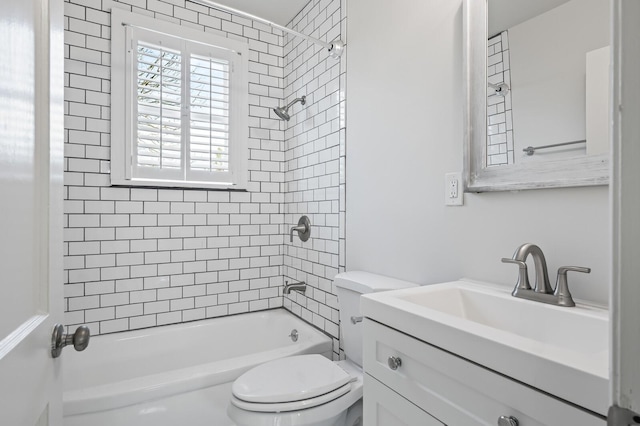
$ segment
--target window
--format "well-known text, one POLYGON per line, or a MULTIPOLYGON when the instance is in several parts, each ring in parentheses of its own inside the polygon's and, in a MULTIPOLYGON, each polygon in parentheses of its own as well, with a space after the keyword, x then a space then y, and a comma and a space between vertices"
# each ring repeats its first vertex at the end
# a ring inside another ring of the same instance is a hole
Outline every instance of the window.
POLYGON ((114 9, 112 16, 112 91, 111 180, 114 185, 226 188, 240 189, 246 187, 247 166, 248 90, 247 63, 248 51, 247 44, 114 9))

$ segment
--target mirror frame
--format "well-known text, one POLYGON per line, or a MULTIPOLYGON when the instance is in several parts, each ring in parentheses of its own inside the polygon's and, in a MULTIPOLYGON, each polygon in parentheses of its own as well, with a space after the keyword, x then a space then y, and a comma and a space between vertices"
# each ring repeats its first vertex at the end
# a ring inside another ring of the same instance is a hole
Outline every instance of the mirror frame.
POLYGON ((609 154, 605 154, 526 163, 515 165, 506 165, 494 167, 486 167, 487 116, 487 54, 488 0, 464 0, 463 9, 463 89, 465 96, 464 103, 464 159, 463 172, 465 181, 464 192, 503 191, 548 188, 605 185, 609 183, 609 154))

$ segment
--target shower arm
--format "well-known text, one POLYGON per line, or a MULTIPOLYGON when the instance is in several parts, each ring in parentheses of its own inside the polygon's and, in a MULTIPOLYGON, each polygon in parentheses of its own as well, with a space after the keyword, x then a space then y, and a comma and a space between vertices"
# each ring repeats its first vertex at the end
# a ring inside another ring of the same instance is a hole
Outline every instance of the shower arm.
POLYGON ((325 42, 315 38, 301 33, 286 27, 240 10, 223 5, 210 0, 188 0, 197 4, 244 17, 261 23, 298 37, 300 37, 324 47, 328 50, 330 56, 336 59, 339 59, 344 51, 345 45, 341 40, 335 40, 330 43, 325 42))
POLYGON ((305 105, 306 100, 306 96, 301 96, 303 97, 297 98, 295 99, 288 104, 285 108, 285 110, 287 110, 296 103, 300 101, 302 105, 305 105))

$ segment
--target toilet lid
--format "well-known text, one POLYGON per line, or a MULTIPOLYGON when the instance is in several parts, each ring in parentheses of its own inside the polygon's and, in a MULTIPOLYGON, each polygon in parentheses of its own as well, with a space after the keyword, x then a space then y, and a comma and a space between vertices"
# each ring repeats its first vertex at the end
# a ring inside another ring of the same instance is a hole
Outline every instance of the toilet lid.
POLYGON ((351 390, 351 384, 348 383, 343 386, 325 394, 316 397, 298 401, 274 403, 256 403, 243 401, 232 395, 231 402, 235 406, 244 410, 265 413, 276 413, 303 410, 311 408, 328 403, 342 396, 351 390))
POLYGON ((251 403, 281 403, 307 400, 328 394, 340 388, 348 388, 347 384, 352 380, 351 376, 335 363, 320 355, 302 355, 282 358, 265 363, 250 370, 239 377, 232 385, 232 393, 239 400, 251 403))

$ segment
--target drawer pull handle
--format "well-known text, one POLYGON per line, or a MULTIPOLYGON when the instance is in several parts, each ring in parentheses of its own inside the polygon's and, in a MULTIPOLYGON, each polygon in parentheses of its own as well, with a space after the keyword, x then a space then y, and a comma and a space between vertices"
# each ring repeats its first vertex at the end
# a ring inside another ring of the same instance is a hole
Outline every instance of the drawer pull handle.
POLYGON ((393 356, 390 356, 388 359, 388 365, 391 370, 396 370, 402 365, 402 361, 401 358, 393 356))
POLYGON ((518 426, 519 424, 518 419, 512 416, 501 416, 498 420, 498 426, 518 426))

